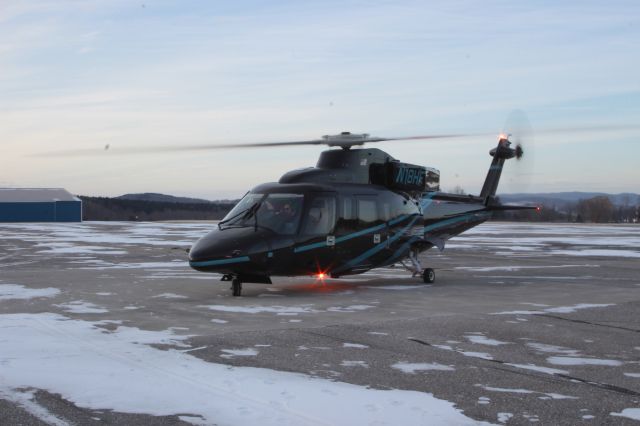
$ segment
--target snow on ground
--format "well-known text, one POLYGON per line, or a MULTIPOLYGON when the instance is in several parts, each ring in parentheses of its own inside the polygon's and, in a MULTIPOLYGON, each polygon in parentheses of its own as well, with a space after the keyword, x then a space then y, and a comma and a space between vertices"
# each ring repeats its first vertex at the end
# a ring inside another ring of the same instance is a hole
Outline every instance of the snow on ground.
POLYGON ((481 352, 465 351, 456 350, 458 351, 455 351, 465 356, 476 358, 478 358, 488 360, 493 360, 493 358, 490 354, 481 352))
POLYGON ((34 398, 34 390, 23 390, 11 389, 0 384, 0 399, 4 399, 13 402, 30 414, 45 423, 52 426, 70 426, 67 422, 55 416, 44 407, 37 403, 34 398))
POLYGON ((504 363, 507 365, 517 368, 528 370, 535 371, 547 374, 561 374, 568 375, 569 371, 552 368, 534 365, 535 364, 522 364, 504 363))
POLYGON ((640 378, 640 373, 624 373, 625 376, 635 378, 640 378))
POLYGON ((588 264, 584 265, 560 265, 528 266, 502 266, 480 267, 467 267, 463 266, 453 268, 457 270, 462 270, 478 272, 487 272, 500 271, 515 272, 528 269, 538 270, 543 269, 558 269, 579 267, 580 268, 590 267, 595 268, 600 267, 600 265, 595 265, 588 264))
POLYGON ((225 353, 219 356, 223 358, 231 359, 238 356, 242 357, 251 356, 257 356, 259 353, 259 351, 253 348, 246 348, 242 349, 221 349, 221 351, 225 353))
POLYGON ((486 397, 479 397, 477 403, 483 405, 491 404, 490 403, 490 398, 486 397))
POLYGON ((312 308, 313 305, 287 306, 240 306, 218 305, 201 305, 200 307, 209 309, 214 311, 236 313, 244 313, 253 314, 264 313, 287 314, 292 314, 294 315, 306 313, 313 313, 320 312, 312 308))
POLYGON ((329 307, 325 310, 315 309, 313 304, 306 304, 295 306, 261 306, 257 305, 245 306, 213 305, 201 305, 199 307, 221 312, 242 313, 254 314, 263 313, 274 313, 283 316, 295 316, 299 314, 305 314, 325 312, 337 312, 350 313, 375 308, 375 306, 369 305, 354 305, 329 307))
POLYGON ((109 311, 103 307, 98 306, 92 303, 81 300, 77 300, 66 303, 53 305, 62 308, 67 312, 78 314, 91 314, 106 313, 109 311))
POLYGON ((620 366, 624 363, 618 360, 576 357, 554 356, 547 358, 547 362, 556 365, 570 366, 583 365, 608 366, 620 366))
POLYGON ((555 393, 551 393, 541 392, 518 388, 504 388, 494 387, 477 384, 474 386, 480 387, 487 391, 504 393, 525 394, 537 394, 544 395, 539 399, 552 399, 556 400, 567 399, 579 399, 578 397, 560 394, 555 393))
POLYGON ((640 408, 627 408, 618 413, 614 412, 610 413, 611 416, 624 417, 640 421, 640 408))
MULTIPOLYGON (((363 288, 375 289, 386 290, 411 290, 422 289, 432 287, 429 285, 420 284, 418 285, 392 285, 370 286, 360 286, 363 288)), ((396 276, 394 278, 402 277, 400 278, 406 278, 406 272, 405 274, 396 276)))
POLYGON ((470 341, 471 343, 478 344, 493 346, 498 346, 503 345, 510 344, 510 342, 505 342, 493 339, 487 338, 487 337, 483 335, 479 335, 475 334, 476 335, 465 335, 464 337, 470 341))
POLYGON ((163 293, 152 297, 155 298, 175 299, 185 299, 188 297, 186 296, 173 293, 163 293))
POLYGON ((547 344, 534 342, 527 342, 526 346, 531 348, 537 352, 543 353, 547 353, 560 354, 567 356, 578 356, 580 353, 580 351, 573 349, 565 347, 547 344))
POLYGON ((48 244, 44 243, 40 243, 36 245, 41 247, 42 245, 49 246, 49 248, 45 250, 39 250, 34 253, 41 254, 85 254, 92 255, 96 254, 103 255, 124 255, 128 253, 126 250, 117 250, 110 247, 98 246, 92 246, 80 245, 76 246, 66 243, 52 243, 48 244))
POLYGON ((2 224, 3 228, 11 230, 7 235, 3 235, 3 239, 13 239, 40 243, 41 246, 58 247, 60 243, 94 244, 103 244, 117 246, 135 244, 154 246, 190 246, 196 240, 212 229, 213 224, 207 223, 172 223, 108 222, 92 222, 77 223, 36 223, 2 224))
POLYGON ((513 414, 511 413, 503 412, 499 412, 497 415, 497 421, 500 423, 505 423, 509 421, 513 416, 513 414))
POLYGON ((399 390, 380 390, 293 373, 246 367, 237 367, 207 362, 177 350, 160 350, 147 345, 178 339, 169 332, 144 332, 136 328, 122 327, 110 333, 89 321, 72 320, 56 313, 0 315, 0 338, 3 342, 3 349, 0 353, 0 374, 3 378, 0 390, 3 394, 18 395, 17 389, 29 388, 42 389, 58 394, 83 408, 131 413, 144 413, 157 416, 178 414, 187 421, 226 425, 337 424, 424 424, 425 418, 433 425, 461 425, 484 424, 466 417, 449 402, 438 399, 427 393, 399 390))
POLYGON ((340 365, 342 366, 349 367, 359 367, 368 368, 369 366, 365 361, 357 360, 343 360, 340 365))
POLYGON ((361 344, 353 343, 343 343, 343 347, 346 348, 366 349, 369 348, 369 346, 361 344))
POLYGON ((41 297, 53 297, 59 294, 60 290, 56 288, 40 288, 38 289, 28 288, 22 285, 14 284, 0 284, 0 301, 5 300, 9 300, 22 299, 22 300, 41 297))
POLYGON ((452 238, 447 247, 462 250, 474 250, 480 248, 490 249, 494 251, 501 250, 500 254, 517 257, 520 252, 530 256, 550 256, 557 254, 580 257, 588 256, 617 257, 640 257, 640 231, 639 227, 615 225, 611 226, 601 225, 597 226, 572 224, 547 224, 543 227, 538 227, 525 224, 486 223, 467 231, 462 235, 452 238), (514 235, 509 237, 502 237, 506 233, 514 235), (566 249, 565 245, 570 245, 573 249, 566 249))
MULTIPOLYGON (((565 366, 579 366, 583 365, 604 366, 620 366, 624 364, 622 361, 607 359, 601 359, 589 357, 584 357, 579 350, 559 346, 533 342, 529 342, 525 345, 538 353, 549 354, 556 354, 553 356, 547 357, 546 361, 551 364, 565 366)), ((567 372, 562 370, 549 369, 548 374, 567 374, 567 372)), ((545 367, 537 367, 542 373, 545 367)), ((522 368, 526 366, 508 364, 522 368)))
POLYGON ((399 362, 391 365, 391 367, 402 371, 408 374, 413 374, 417 371, 453 371, 456 369, 453 367, 437 363, 415 363, 399 362))
POLYGON ((583 303, 570 306, 564 306, 558 307, 548 308, 541 310, 530 310, 528 311, 524 310, 508 311, 492 313, 492 315, 538 315, 548 313, 572 313, 582 309, 600 308, 603 307, 613 306, 616 304, 589 304, 583 303))

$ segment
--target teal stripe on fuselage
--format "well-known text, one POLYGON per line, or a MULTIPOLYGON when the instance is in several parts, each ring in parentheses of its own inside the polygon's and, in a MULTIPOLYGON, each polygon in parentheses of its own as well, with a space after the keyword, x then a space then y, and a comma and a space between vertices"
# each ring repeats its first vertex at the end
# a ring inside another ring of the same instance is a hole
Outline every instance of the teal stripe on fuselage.
POLYGON ((199 267, 212 266, 229 264, 238 263, 249 262, 250 258, 247 256, 241 256, 243 257, 229 258, 222 259, 203 261, 199 261, 195 262, 191 261, 189 262, 190 266, 195 267, 199 267))
MULTIPOLYGON (((381 230, 383 230, 387 225, 387 224, 381 224, 339 237, 335 238, 335 243, 337 244, 354 238, 381 230)), ((301 246, 294 248, 294 253, 303 252, 322 247, 326 247, 326 241, 319 242, 301 246)), ((406 219, 409 215, 403 215, 390 221, 389 221, 388 225, 392 226, 406 219)))
POLYGON ((486 213, 476 213, 464 214, 464 215, 440 221, 424 227, 424 233, 446 226, 454 224, 460 222, 464 222, 476 218, 480 220, 484 219, 490 216, 490 214, 485 212, 486 213))
POLYGON ((370 249, 366 251, 359 256, 347 262, 342 266, 336 269, 335 272, 339 272, 352 267, 356 266, 362 262, 385 248, 387 245, 392 243, 406 233, 414 224, 419 217, 414 217, 408 224, 395 234, 387 240, 380 243, 374 246, 370 249))

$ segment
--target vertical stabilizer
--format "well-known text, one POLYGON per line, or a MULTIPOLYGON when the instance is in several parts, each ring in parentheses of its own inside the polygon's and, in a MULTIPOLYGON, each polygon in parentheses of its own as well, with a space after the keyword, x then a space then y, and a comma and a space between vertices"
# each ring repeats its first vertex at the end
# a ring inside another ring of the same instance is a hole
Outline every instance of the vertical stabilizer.
POLYGON ((498 186, 504 164, 506 160, 515 157, 520 158, 523 153, 522 148, 518 146, 514 149, 510 147, 511 143, 505 135, 501 135, 498 146, 490 151, 490 154, 493 158, 491 165, 488 172, 482 189, 480 195, 484 200, 485 205, 488 205, 495 196, 498 186))

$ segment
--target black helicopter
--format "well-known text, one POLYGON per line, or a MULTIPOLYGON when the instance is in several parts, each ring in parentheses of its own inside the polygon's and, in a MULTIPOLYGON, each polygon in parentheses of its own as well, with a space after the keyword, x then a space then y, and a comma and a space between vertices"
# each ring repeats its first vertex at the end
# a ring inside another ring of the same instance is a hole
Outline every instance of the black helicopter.
POLYGON ((495 196, 505 160, 522 157, 524 151, 520 145, 513 147, 508 135, 500 135, 497 146, 489 152, 493 159, 479 196, 444 193, 439 191, 439 170, 400 162, 380 149, 370 148, 351 149, 366 143, 406 139, 431 139, 461 136, 450 135, 397 138, 375 138, 367 134, 343 133, 309 141, 245 144, 239 146, 324 145, 341 148, 322 152, 316 166, 285 173, 277 183, 265 183, 250 190, 214 229, 196 242, 189 252, 189 265, 197 271, 223 273, 222 281, 231 281, 233 296, 241 296, 242 283, 271 284, 271 276, 296 276, 337 277, 365 272, 374 268, 400 263, 426 283, 434 283, 435 275, 433 268, 422 268, 417 254, 433 247, 443 250, 448 239, 489 219, 495 210, 537 209, 533 207, 500 205, 495 196))

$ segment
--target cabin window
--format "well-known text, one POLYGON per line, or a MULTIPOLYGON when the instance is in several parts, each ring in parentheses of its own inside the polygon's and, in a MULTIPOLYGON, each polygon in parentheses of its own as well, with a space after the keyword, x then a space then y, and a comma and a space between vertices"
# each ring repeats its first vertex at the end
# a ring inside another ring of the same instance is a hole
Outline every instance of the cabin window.
POLYGON ((354 208, 353 204, 353 199, 349 197, 345 197, 343 198, 342 199, 342 211, 341 218, 345 220, 350 220, 355 219, 354 208))
POLYGON ((364 198, 358 197, 357 201, 358 207, 358 217, 361 222, 368 223, 376 222, 378 219, 377 204, 375 198, 371 197, 364 198))
POLYGON ((383 202, 382 205, 382 215, 381 219, 385 221, 389 221, 392 217, 391 212, 391 207, 389 202, 383 202))
POLYGON ((335 198, 331 196, 317 196, 312 198, 307 211, 302 233, 304 235, 325 235, 330 234, 333 230, 335 222, 335 215, 336 205, 335 198))

